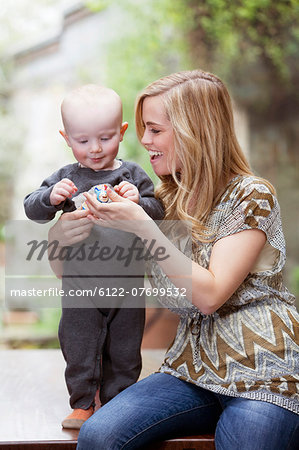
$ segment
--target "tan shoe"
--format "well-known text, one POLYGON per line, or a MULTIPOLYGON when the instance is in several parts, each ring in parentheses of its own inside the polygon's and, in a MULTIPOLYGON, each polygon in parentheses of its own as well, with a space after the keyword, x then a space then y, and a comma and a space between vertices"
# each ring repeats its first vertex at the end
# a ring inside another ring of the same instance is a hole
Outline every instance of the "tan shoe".
POLYGON ((62 422, 62 426, 63 428, 74 429, 80 429, 83 424, 87 419, 91 417, 95 409, 91 406, 90 408, 86 410, 82 409, 74 409, 72 413, 65 418, 62 422))

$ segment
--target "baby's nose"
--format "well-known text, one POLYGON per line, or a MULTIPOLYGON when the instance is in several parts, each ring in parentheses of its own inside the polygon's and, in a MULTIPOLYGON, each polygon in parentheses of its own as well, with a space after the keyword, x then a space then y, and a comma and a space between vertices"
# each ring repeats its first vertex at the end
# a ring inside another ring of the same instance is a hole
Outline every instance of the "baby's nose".
POLYGON ((99 141, 94 141, 93 143, 92 141, 91 150, 93 152, 100 152, 102 151, 101 144, 99 141))

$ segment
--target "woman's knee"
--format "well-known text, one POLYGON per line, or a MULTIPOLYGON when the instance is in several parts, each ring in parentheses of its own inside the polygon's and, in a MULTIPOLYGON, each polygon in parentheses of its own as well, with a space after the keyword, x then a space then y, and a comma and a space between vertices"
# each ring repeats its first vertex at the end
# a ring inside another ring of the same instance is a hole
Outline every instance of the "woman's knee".
POLYGON ((89 419, 82 425, 78 438, 78 450, 91 450, 95 449, 116 450, 122 448, 126 442, 134 436, 136 425, 138 422, 140 411, 137 406, 139 402, 144 410, 143 401, 142 389, 137 390, 139 383, 137 383, 124 390, 101 408, 89 419))
POLYGON ((287 449, 297 425, 298 421, 295 414, 278 406, 268 403, 260 401, 244 399, 231 399, 222 413, 217 425, 215 439, 217 449, 222 450, 226 450, 229 448, 244 450, 280 450, 283 448, 287 449))
MULTIPOLYGON (((98 445, 100 445, 99 441, 98 443, 98 438, 95 442, 93 435, 95 430, 90 425, 89 421, 86 421, 82 426, 79 433, 77 446, 77 450, 89 450, 96 449, 98 445)), ((103 435, 101 434, 98 436, 100 437, 103 435)))
POLYGON ((100 422, 93 420, 93 416, 90 419, 83 424, 80 430, 78 438, 77 450, 96 450, 100 449, 111 450, 115 450, 119 447, 116 446, 114 441, 116 436, 116 432, 112 436, 105 426, 102 426, 100 422))

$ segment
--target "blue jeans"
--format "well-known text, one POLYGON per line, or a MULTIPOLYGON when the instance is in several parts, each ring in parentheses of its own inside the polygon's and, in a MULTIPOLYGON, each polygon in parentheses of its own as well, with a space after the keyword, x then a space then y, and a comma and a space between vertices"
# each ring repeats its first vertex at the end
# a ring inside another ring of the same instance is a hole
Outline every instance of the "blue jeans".
POLYGON ((299 435, 299 416, 282 408, 265 402, 231 397, 215 394, 167 374, 155 373, 124 390, 101 408, 83 425, 79 433, 77 450, 121 450, 143 449, 149 444, 163 440, 181 436, 215 432, 215 441, 217 450, 293 450, 298 449, 299 435))

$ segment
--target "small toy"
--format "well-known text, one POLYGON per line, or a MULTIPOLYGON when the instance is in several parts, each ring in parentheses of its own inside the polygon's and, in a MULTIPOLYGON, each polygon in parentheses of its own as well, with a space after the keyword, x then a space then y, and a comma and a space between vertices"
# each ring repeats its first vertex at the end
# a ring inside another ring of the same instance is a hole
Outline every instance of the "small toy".
POLYGON ((110 201, 111 201, 108 196, 107 193, 107 188, 110 186, 107 184, 101 184, 94 187, 94 192, 96 195, 98 201, 102 203, 106 203, 110 201))
MULTIPOLYGON (((96 196, 97 200, 102 203, 107 203, 111 202, 107 194, 107 191, 108 187, 113 190, 113 187, 109 184, 99 184, 97 185, 92 187, 88 192, 92 195, 96 196)), ((79 194, 78 196, 74 197, 73 196, 73 200, 77 209, 86 210, 88 209, 87 206, 85 198, 83 194, 79 194)))

